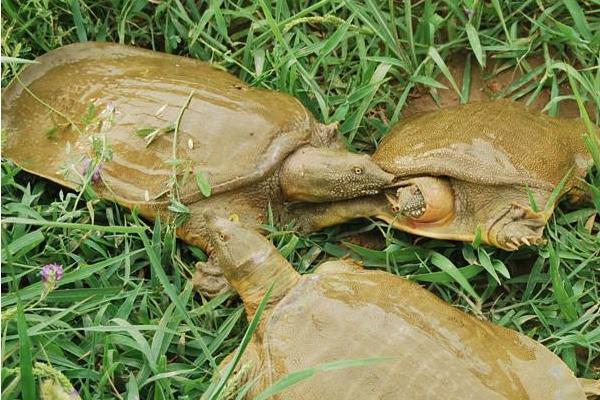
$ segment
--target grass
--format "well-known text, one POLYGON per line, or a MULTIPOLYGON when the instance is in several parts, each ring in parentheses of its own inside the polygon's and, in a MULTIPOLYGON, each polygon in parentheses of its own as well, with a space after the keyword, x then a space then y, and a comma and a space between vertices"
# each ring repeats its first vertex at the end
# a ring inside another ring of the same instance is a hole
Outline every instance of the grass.
MULTIPOLYGON (((500 58, 510 65, 520 64, 527 74, 506 93, 513 98, 534 95, 542 85, 555 89, 561 84, 570 84, 578 100, 594 105, 590 123, 598 123, 600 104, 600 18, 594 1, 437 1, 364 1, 270 2, 212 1, 196 6, 192 0, 105 0, 90 2, 74 0, 2 0, 2 56, 29 59, 67 43, 89 40, 109 40, 207 60, 220 65, 251 84, 292 93, 324 123, 338 122, 350 148, 359 151, 372 151, 392 123, 398 120, 411 92, 439 86, 441 77, 448 74, 446 62, 451 54, 467 50, 478 65, 500 58), (529 55, 542 55, 546 61, 540 69, 521 62, 529 55)), ((196 398, 210 387, 216 365, 240 344, 248 325, 238 299, 225 295, 206 302, 193 292, 187 276, 202 252, 175 239, 169 226, 145 222, 116 205, 65 190, 16 169, 10 162, 2 161, 2 398, 34 399, 41 378, 74 385, 85 399, 117 398, 174 399, 196 398), (55 290, 47 291, 39 281, 40 267, 53 261, 65 266, 65 275, 55 290)), ((547 246, 510 253, 488 247, 416 238, 372 221, 361 221, 303 237, 288 227, 270 227, 272 240, 300 272, 309 272, 325 258, 351 253, 368 265, 415 279, 449 303, 535 338, 561 357, 581 377, 600 378, 600 221, 600 153, 596 147, 596 167, 588 177, 595 203, 575 209, 561 204, 546 228, 547 246), (385 237, 385 249, 373 250, 347 242, 353 234, 369 231, 385 237)), ((2 83, 7 84, 20 64, 3 64, 2 83)), ((561 96, 554 89, 549 113, 561 96)), ((463 88, 451 87, 464 96, 463 88)))

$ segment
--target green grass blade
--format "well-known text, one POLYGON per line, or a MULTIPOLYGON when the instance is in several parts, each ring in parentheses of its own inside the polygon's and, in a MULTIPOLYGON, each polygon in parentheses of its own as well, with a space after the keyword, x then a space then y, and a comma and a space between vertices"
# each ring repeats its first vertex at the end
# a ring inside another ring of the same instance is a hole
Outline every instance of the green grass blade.
POLYGON ((244 335, 240 344, 237 349, 233 358, 221 375, 220 379, 208 389, 202 397, 202 399, 211 400, 218 400, 220 395, 224 388, 226 383, 233 373, 234 370, 240 361, 243 354, 251 340, 253 335, 259 324, 261 316, 265 309, 273 287, 272 284, 266 292, 258 306, 256 311, 244 335))
POLYGON ((157 360, 152 357, 154 353, 152 352, 149 344, 142 334, 140 332, 137 327, 131 324, 127 321, 119 318, 115 318, 111 321, 121 327, 125 328, 124 331, 131 336, 139 347, 140 351, 148 361, 148 364, 154 373, 158 372, 157 364, 157 360))
POLYGON ((134 374, 131 371, 129 374, 129 378, 127 384, 127 400, 140 400, 139 387, 136 379, 134 374))
MULTIPOLYGON (((167 295, 174 304, 181 315, 191 327, 195 326, 188 314, 183 304, 179 298, 174 287, 170 282, 161 264, 160 258, 144 231, 139 234, 149 259, 151 268, 167 295)), ((203 351, 206 357, 215 368, 216 366, 215 361, 203 340, 197 335, 203 351)))
POLYGON ((117 233, 141 233, 147 229, 140 226, 107 226, 90 224, 74 223, 57 222, 42 220, 38 220, 27 218, 10 217, 1 219, 3 223, 12 224, 17 224, 48 227, 55 228, 78 229, 89 231, 117 233))
POLYGON ((33 363, 30 336, 29 337, 27 324, 24 313, 23 306, 19 297, 17 300, 17 327, 19 338, 19 353, 20 375, 22 400, 37 400, 37 388, 33 374, 33 363))
POLYGON ((80 42, 87 42, 87 35, 79 3, 79 0, 69 0, 69 3, 71 10, 78 38, 80 42))
POLYGON ((459 98, 462 100, 462 94, 457 85, 455 81, 453 76, 449 70, 447 66, 438 52, 434 47, 430 47, 428 51, 428 55, 435 63, 441 71, 442 73, 450 83, 452 87, 455 91, 459 98))
POLYGON ((383 63, 378 65, 371 78, 368 85, 370 89, 367 96, 362 100, 354 117, 354 122, 348 137, 348 142, 352 143, 357 133, 359 127, 364 115, 369 107, 376 93, 385 80, 385 77, 392 66, 388 64, 383 63))
POLYGON ((398 51, 394 37, 377 7, 372 1, 367 1, 367 5, 370 9, 371 13, 375 15, 375 20, 373 20, 365 9, 352 0, 346 0, 345 4, 362 22, 367 24, 372 31, 382 40, 386 47, 392 51, 400 59, 402 59, 402 55, 398 51))
POLYGON ((559 267, 560 265, 560 259, 553 245, 549 244, 547 247, 549 252, 550 274, 555 298, 560 308, 561 312, 566 318, 569 321, 574 321, 578 318, 577 312, 572 302, 572 301, 565 288, 565 283, 566 283, 560 273, 559 267))
POLYGON ((206 176, 201 170, 197 169, 195 173, 195 177, 197 185, 199 189, 204 197, 208 197, 210 196, 212 191, 211 186, 206 176))
MULTIPOLYGON (((443 271, 420 274, 411 275, 410 278, 412 280, 424 282, 437 283, 448 283, 453 282, 456 280, 447 273, 443 271)), ((458 268, 459 273, 464 276, 464 278, 468 280, 473 278, 478 275, 484 270, 481 266, 477 265, 469 265, 469 266, 458 268)))
POLYGON ((467 279, 463 276, 455 265, 447 258, 441 254, 437 252, 432 251, 430 254, 430 260, 432 264, 436 266, 449 275, 471 296, 476 299, 480 298, 479 297, 467 279))
POLYGON ((580 6, 577 1, 573 0, 562 0, 566 6, 573 19, 575 26, 577 30, 586 40, 591 41, 592 39, 592 35, 590 27, 580 6))
POLYGON ((323 46, 319 52, 319 56, 315 61, 310 71, 310 76, 314 77, 322 63, 347 35, 350 26, 352 21, 351 19, 345 21, 325 42, 323 46))
MULTIPOLYGON (((61 285, 65 285, 70 283, 82 281, 99 272, 111 266, 137 254, 141 253, 144 249, 138 249, 130 253, 126 253, 91 265, 80 265, 80 267, 74 271, 66 273, 64 275, 60 282, 61 285)), ((19 291, 22 300, 28 300, 40 296, 43 289, 43 286, 41 282, 36 282, 19 291)), ((16 303, 16 293, 9 293, 2 296, 2 302, 3 306, 8 306, 16 303)))
POLYGON ((573 170, 572 166, 566 174, 565 174, 561 180, 553 190, 550 195, 545 205, 544 210, 547 214, 551 213, 560 196, 563 192, 567 182, 571 178, 573 170))
POLYGON ((13 256, 20 252, 26 253, 30 250, 36 247, 45 240, 45 236, 43 234, 40 230, 35 230, 37 231, 30 232, 9 243, 4 252, 2 252, 1 257, 2 262, 5 262, 7 257, 7 251, 13 256))
POLYGON ((411 78, 412 83, 413 82, 418 83, 435 88, 440 89, 448 89, 447 87, 434 79, 430 77, 424 76, 415 76, 411 78))
POLYGON ((483 50, 479 39, 479 35, 477 31, 470 22, 467 22, 465 29, 467 33, 467 36, 473 52, 478 62, 482 68, 485 68, 485 54, 483 50))
POLYGON ((499 0, 491 0, 494 9, 500 20, 506 39, 510 44, 511 41, 511 36, 507 28, 506 23, 501 6, 499 0))
POLYGON ((406 32, 407 30, 406 38, 407 38, 410 51, 411 60, 413 64, 413 67, 416 67, 418 63, 417 61, 415 41, 414 40, 413 24, 412 17, 412 4, 411 0, 404 0, 404 9, 406 32))
POLYGON ((594 134, 587 134, 583 136, 584 142, 591 155, 595 165, 598 168, 600 168, 600 143, 598 135, 594 134))
POLYGON ((38 63, 38 61, 25 59, 19 58, 18 57, 0 56, 0 63, 4 63, 25 64, 34 64, 38 63))
POLYGON ((471 71, 472 65, 471 58, 471 54, 468 54, 465 61, 465 65, 462 78, 461 97, 461 104, 465 104, 468 103, 470 97, 471 77, 471 71))
POLYGON ((499 285, 501 285, 501 282, 498 276, 490 258, 486 251, 480 248, 477 249, 478 257, 482 267, 488 272, 499 285))

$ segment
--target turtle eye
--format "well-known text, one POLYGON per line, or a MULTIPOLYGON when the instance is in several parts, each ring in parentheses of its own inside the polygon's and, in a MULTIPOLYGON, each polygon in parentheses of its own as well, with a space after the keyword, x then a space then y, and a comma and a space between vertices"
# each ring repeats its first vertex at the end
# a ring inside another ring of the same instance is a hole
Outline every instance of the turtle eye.
POLYGON ((357 175, 362 175, 364 171, 363 172, 363 168, 356 166, 354 167, 353 168, 353 172, 357 175))

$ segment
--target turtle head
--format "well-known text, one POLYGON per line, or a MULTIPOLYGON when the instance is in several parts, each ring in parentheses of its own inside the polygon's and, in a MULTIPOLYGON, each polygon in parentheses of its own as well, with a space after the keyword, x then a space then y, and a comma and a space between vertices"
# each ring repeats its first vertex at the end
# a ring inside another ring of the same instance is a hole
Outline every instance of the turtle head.
POLYGON ((321 147, 305 146, 290 155, 283 166, 280 178, 280 182, 285 199, 289 201, 318 202, 336 201, 380 193, 382 189, 392 186, 395 176, 382 170, 367 154, 355 154, 344 150, 321 147))
POLYGON ((440 224, 451 218, 455 212, 455 195, 453 189, 446 179, 435 177, 417 177, 398 182, 398 187, 396 190, 396 195, 385 194, 391 204, 393 211, 417 224, 440 224))
POLYGON ((256 231, 245 227, 238 223, 219 216, 210 211, 205 211, 202 216, 205 229, 207 233, 211 256, 215 258, 216 262, 223 271, 225 277, 231 285, 238 293, 244 302, 249 318, 253 315, 256 308, 271 285, 274 285, 270 297, 269 304, 277 303, 297 282, 300 276, 270 242, 256 231))

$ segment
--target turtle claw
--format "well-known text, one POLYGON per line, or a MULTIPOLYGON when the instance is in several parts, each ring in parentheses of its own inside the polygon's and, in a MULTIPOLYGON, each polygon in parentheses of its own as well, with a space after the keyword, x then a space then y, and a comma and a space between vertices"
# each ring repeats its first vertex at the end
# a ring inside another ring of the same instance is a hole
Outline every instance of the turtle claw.
POLYGON ((196 270, 193 276, 192 281, 194 288, 207 298, 213 298, 220 294, 224 293, 232 289, 231 287, 225 278, 221 269, 221 268, 214 264, 210 258, 207 262, 196 262, 196 270))
POLYGON ((499 229, 496 235, 496 241, 499 246, 508 250, 513 251, 525 245, 527 246, 538 245, 543 243, 542 233, 546 222, 544 214, 539 212, 535 212, 531 209, 515 203, 511 205, 511 209, 499 223, 499 229))

